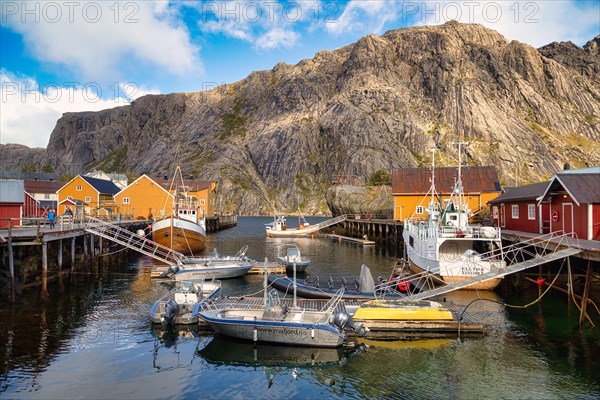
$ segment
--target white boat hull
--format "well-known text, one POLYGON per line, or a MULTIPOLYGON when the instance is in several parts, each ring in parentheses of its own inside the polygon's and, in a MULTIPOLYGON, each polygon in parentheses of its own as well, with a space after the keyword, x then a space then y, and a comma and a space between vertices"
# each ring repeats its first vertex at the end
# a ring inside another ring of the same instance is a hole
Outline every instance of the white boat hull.
POLYGON ((195 281, 213 279, 224 279, 240 277, 246 274, 250 269, 254 267, 254 264, 250 263, 220 262, 210 262, 203 264, 186 264, 180 268, 180 269, 174 276, 174 280, 179 281, 195 281))
POLYGON ((224 335, 241 339, 263 342, 278 343, 297 346, 316 347, 329 347, 333 348, 341 346, 346 338, 333 324, 327 322, 327 318, 322 322, 315 322, 323 319, 324 314, 320 312, 310 311, 289 315, 282 320, 263 319, 264 308, 259 309, 229 309, 204 311, 200 313, 201 318, 217 332, 224 335))

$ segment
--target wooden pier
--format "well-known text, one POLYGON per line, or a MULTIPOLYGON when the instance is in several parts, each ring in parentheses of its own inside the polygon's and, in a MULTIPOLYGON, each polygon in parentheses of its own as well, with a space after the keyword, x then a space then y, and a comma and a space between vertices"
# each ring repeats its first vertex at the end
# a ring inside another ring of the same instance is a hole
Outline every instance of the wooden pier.
POLYGON ((237 226, 237 215, 228 215, 224 216, 220 216, 206 217, 206 232, 215 232, 237 226))
POLYGON ((391 219, 372 218, 364 215, 347 215, 345 221, 341 225, 344 231, 344 236, 353 238, 357 238, 370 241, 387 241, 398 244, 402 238, 402 234, 403 226, 402 222, 391 219))
POLYGON ((333 240, 333 241, 344 242, 358 245, 363 246, 371 246, 375 245, 375 242, 370 240, 363 239, 350 237, 334 234, 326 234, 325 236, 333 240))

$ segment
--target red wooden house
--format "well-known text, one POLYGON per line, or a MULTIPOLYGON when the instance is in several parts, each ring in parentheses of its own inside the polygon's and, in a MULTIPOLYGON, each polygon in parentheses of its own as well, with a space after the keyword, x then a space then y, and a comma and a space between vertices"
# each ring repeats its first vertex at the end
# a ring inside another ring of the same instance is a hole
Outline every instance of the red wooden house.
POLYGON ((509 189, 502 195, 488 202, 491 206, 492 218, 494 225, 510 230, 535 233, 561 232, 572 233, 581 239, 594 240, 600 240, 600 167, 562 171, 556 175, 549 181, 509 189))
POLYGON ((507 188, 505 193, 488 202, 491 208, 491 216, 494 226, 499 226, 505 229, 519 231, 537 233, 548 233, 550 228, 549 221, 549 202, 539 202, 549 183, 548 181, 511 188, 507 188))
POLYGON ((37 201, 31 196, 25 192, 23 180, 0 180, 0 228, 6 228, 10 221, 12 226, 21 226, 23 222, 19 219, 35 214, 37 209, 37 201))
POLYGON ((574 233, 579 239, 600 240, 600 167, 563 171, 551 179, 540 201, 548 201, 550 205, 550 232, 563 231, 567 233, 574 233))

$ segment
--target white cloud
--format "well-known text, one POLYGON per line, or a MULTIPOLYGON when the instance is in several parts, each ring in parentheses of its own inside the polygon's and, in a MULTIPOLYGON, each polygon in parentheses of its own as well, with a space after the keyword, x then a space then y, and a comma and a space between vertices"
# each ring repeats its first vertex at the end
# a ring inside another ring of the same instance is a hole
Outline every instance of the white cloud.
MULTIPOLYGON (((64 86, 50 85, 43 87, 30 77, 17 76, 3 69, 0 73, 0 92, 2 117, 0 119, 0 143, 18 143, 33 147, 46 147, 52 130, 63 113, 68 112, 91 111, 97 111, 127 104, 128 100, 120 96, 102 100, 99 96, 100 87, 96 84, 64 86)), ((142 89, 137 93, 144 93, 142 89)))
POLYGON ((500 33, 510 40, 517 40, 538 47, 556 41, 566 41, 570 40, 581 45, 599 33, 600 29, 600 12, 597 1, 556 0, 550 1, 514 0, 516 1, 427 1, 413 4, 410 9, 403 9, 405 18, 411 18, 419 25, 441 24, 453 19, 466 23, 479 23, 500 33))
POLYGON ((114 81, 119 80, 122 63, 141 62, 155 66, 170 74, 181 75, 202 72, 202 64, 198 54, 199 48, 191 42, 189 33, 184 25, 178 21, 166 2, 41 2, 11 2, 12 8, 2 7, 2 21, 5 26, 22 35, 28 51, 38 60, 64 66, 78 74, 78 78, 100 80, 110 79, 114 81))
POLYGON ((298 43, 301 36, 294 28, 298 27, 302 23, 318 15, 318 9, 319 1, 304 1, 282 2, 271 1, 255 2, 231 1, 212 1, 205 3, 199 3, 196 7, 202 15, 197 27, 203 32, 210 34, 219 34, 249 43, 257 50, 269 50, 279 48, 288 48, 294 46, 298 43))
POLYGON ((293 31, 288 29, 274 28, 257 38, 255 45, 258 49, 262 49, 267 50, 271 49, 284 47, 288 48, 294 46, 299 41, 300 35, 293 31))
POLYGON ((328 21, 324 21, 326 31, 331 34, 335 35, 339 35, 350 32, 381 33, 386 23, 397 18, 398 11, 404 2, 385 0, 372 0, 368 1, 358 0, 351 0, 346 6, 341 14, 337 18, 328 21))

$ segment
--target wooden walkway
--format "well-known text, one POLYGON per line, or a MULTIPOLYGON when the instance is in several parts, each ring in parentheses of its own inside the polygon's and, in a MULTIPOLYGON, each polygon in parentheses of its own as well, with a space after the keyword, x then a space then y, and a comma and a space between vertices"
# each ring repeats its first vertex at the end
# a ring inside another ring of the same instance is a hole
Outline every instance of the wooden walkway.
POLYGON ((335 241, 343 242, 360 245, 361 246, 371 246, 377 244, 373 241, 369 240, 350 237, 334 234, 326 234, 325 236, 335 241))
MULTIPOLYGON (((577 242, 579 247, 582 251, 577 257, 588 260, 595 261, 600 261, 600 241, 576 239, 572 239, 577 242)), ((502 230, 502 239, 510 241, 519 242, 525 240, 529 240, 537 237, 541 234, 510 230, 502 230)), ((563 243, 559 243, 559 239, 556 239, 555 244, 562 249, 568 247, 563 243)))

